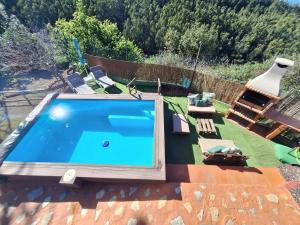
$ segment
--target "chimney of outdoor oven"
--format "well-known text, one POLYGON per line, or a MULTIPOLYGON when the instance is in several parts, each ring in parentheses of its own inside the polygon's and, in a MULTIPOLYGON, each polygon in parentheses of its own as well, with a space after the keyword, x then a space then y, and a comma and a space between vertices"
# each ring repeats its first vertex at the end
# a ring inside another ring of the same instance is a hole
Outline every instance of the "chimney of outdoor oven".
POLYGON ((281 79, 287 71, 289 66, 290 67, 294 65, 294 61, 288 60, 290 59, 280 58, 276 58, 275 62, 269 70, 253 79, 248 82, 246 86, 254 90, 278 97, 280 96, 280 85, 281 79))

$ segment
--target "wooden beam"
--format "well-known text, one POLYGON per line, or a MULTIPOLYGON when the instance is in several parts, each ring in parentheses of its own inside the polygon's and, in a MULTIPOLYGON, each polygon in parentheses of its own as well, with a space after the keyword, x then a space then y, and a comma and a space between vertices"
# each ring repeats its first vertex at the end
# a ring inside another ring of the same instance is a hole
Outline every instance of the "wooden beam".
POLYGON ((269 133, 266 135, 266 139, 272 140, 270 139, 272 139, 280 134, 288 128, 288 126, 278 123, 274 125, 269 133))

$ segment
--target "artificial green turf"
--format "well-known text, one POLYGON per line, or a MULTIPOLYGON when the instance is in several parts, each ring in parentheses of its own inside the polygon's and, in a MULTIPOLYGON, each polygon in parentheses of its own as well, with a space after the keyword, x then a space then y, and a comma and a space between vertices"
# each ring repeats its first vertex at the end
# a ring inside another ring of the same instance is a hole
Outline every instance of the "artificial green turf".
MULTIPOLYGON (((224 114, 227 110, 229 106, 216 100, 214 104, 216 108, 217 112, 214 116, 214 122, 216 126, 218 135, 216 136, 210 136, 202 137, 198 135, 195 128, 196 118, 192 116, 188 115, 188 120, 190 124, 190 129, 191 133, 187 135, 176 135, 172 133, 172 115, 174 112, 183 114, 187 113, 187 97, 174 97, 164 96, 165 131, 165 139, 166 161, 168 163, 191 164, 202 164, 201 153, 198 143, 198 138, 215 138, 233 140, 236 145, 241 149, 244 154, 251 157, 247 161, 247 165, 255 167, 274 167, 280 164, 278 160, 276 159, 274 154, 275 148, 275 143, 250 132, 224 118, 224 114)), ((116 83, 116 86, 105 91, 97 86, 97 84, 91 84, 91 86, 99 93, 108 93, 112 94, 123 93, 128 93, 128 90, 124 84, 116 83)), ((138 89, 145 91, 145 86, 138 86, 138 89)), ((156 91, 154 86, 152 92, 156 91)))

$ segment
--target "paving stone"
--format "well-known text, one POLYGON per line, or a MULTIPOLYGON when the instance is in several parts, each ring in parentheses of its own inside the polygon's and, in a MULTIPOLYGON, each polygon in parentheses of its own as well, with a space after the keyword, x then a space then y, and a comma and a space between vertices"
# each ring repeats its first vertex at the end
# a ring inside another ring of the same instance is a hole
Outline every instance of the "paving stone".
POLYGON ((230 201, 232 202, 236 202, 237 200, 233 193, 229 193, 230 201))
POLYGON ((151 223, 153 219, 153 215, 151 214, 147 214, 146 216, 149 223, 151 223))
POLYGON ((194 194, 197 201, 200 201, 202 198, 202 192, 200 191, 195 191, 194 194))
POLYGON ((260 209, 262 210, 263 209, 262 200, 260 196, 257 196, 257 200, 259 208, 260 209))
POLYGON ((67 195, 67 191, 64 191, 60 193, 59 196, 59 200, 61 201, 65 199, 67 195))
POLYGON ((48 205, 51 200, 51 196, 47 196, 43 201, 42 206, 42 208, 44 208, 48 205))
POLYGON ((109 225, 110 224, 109 221, 105 221, 107 222, 103 225, 109 225))
POLYGON ((189 215, 191 213, 193 209, 191 203, 190 202, 186 202, 184 205, 184 208, 188 211, 189 215))
POLYGON ((120 191, 120 198, 124 199, 126 197, 125 192, 122 188, 120 191))
POLYGON ((214 207, 212 207, 211 206, 210 211, 212 222, 217 222, 219 217, 219 213, 218 208, 214 207))
POLYGON ((140 201, 137 200, 133 201, 130 207, 130 209, 131 209, 136 212, 137 211, 140 209, 139 202, 140 201))
POLYGON ((114 214, 118 216, 123 215, 124 210, 124 206, 122 205, 116 209, 114 213, 114 214))
POLYGON ((111 197, 107 204, 110 209, 115 203, 117 199, 117 196, 113 195, 115 196, 111 197))
POLYGON ((201 209, 197 215, 197 217, 201 223, 202 219, 203 221, 204 213, 204 209, 201 209))
POLYGON ((278 209, 277 208, 273 208, 272 210, 273 214, 278 215, 278 209))
POLYGON ((181 189, 179 185, 178 187, 175 188, 175 192, 176 194, 180 194, 181 193, 181 189))
POLYGON ((204 185, 199 185, 199 187, 203 190, 207 189, 206 188, 206 186, 204 185))
POLYGON ((228 219, 225 224, 226 225, 234 225, 234 221, 232 219, 228 219))
POLYGON ((69 215, 67 218, 67 224, 72 224, 74 216, 75 215, 69 215))
POLYGON ((147 202, 145 206, 146 208, 147 206, 147 208, 151 206, 151 202, 147 202))
POLYGON ((209 194, 209 199, 210 201, 214 201, 216 196, 213 194, 209 194))
POLYGON ((29 225, 38 225, 40 221, 40 218, 38 218, 29 225))
POLYGON ((151 195, 151 191, 150 188, 146 188, 145 192, 144 190, 144 195, 145 197, 149 197, 151 195))
POLYGON ((256 216, 256 209, 255 208, 251 208, 249 211, 250 211, 250 213, 252 216, 256 216))
POLYGON ((270 193, 272 194, 265 195, 266 199, 271 202, 273 203, 277 203, 278 205, 279 200, 278 196, 274 194, 270 193))
POLYGON ((137 225, 138 221, 136 218, 129 218, 127 225, 137 225))
POLYGON ((249 194, 250 193, 244 192, 242 192, 242 196, 245 198, 248 198, 249 194))
POLYGON ((21 213, 23 214, 19 214, 16 218, 16 223, 19 224, 23 222, 23 221, 26 217, 25 213, 21 213))
POLYGON ((173 225, 185 225, 183 220, 181 216, 179 216, 170 221, 170 224, 173 225))
POLYGON ((165 195, 163 196, 162 196, 158 202, 158 209, 159 209, 163 208, 166 204, 167 200, 167 196, 165 195))
POLYGON ((227 208, 228 207, 226 202, 224 198, 222 198, 222 204, 223 208, 227 208))
POLYGON ((85 217, 87 215, 88 211, 88 209, 84 208, 82 208, 81 211, 80 215, 81 213, 81 217, 85 217))
POLYGON ((95 214, 94 221, 97 221, 99 218, 102 212, 102 210, 100 209, 96 209, 95 214))
POLYGON ((27 198, 29 201, 33 201, 35 200, 42 195, 43 195, 44 191, 44 188, 41 186, 39 186, 39 187, 33 190, 27 194, 27 198))
POLYGON ((129 195, 128 193, 129 197, 133 195, 138 189, 138 187, 134 186, 133 186, 129 188, 129 195))
POLYGON ((245 215, 246 213, 247 212, 243 209, 238 209, 238 213, 243 214, 245 215))
POLYGON ((276 221, 272 221, 272 225, 278 225, 276 221))
POLYGON ((96 193, 96 200, 98 200, 102 199, 105 195, 105 193, 106 193, 104 189, 102 189, 96 193))
POLYGON ((52 219, 53 215, 53 212, 50 212, 48 213, 44 216, 42 220, 41 225, 48 225, 52 219))

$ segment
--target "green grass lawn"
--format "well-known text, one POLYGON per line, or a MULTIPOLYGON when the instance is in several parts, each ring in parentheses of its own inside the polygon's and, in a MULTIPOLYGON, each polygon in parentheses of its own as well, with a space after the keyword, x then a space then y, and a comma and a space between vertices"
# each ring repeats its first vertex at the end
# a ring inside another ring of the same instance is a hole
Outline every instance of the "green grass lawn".
MULTIPOLYGON (((190 125, 191 134, 187 135, 176 135, 172 133, 172 114, 175 112, 183 114, 187 113, 187 97, 176 97, 164 96, 165 129, 166 157, 167 163, 192 164, 202 164, 200 147, 198 145, 198 138, 216 138, 233 140, 236 145, 242 150, 244 154, 251 157, 247 161, 248 166, 261 167, 274 167, 280 164, 274 155, 275 143, 250 132, 224 118, 224 114, 229 106, 216 100, 214 104, 217 111, 213 118, 217 129, 218 135, 213 137, 210 136, 202 137, 198 135, 195 128, 196 118, 189 115, 188 118, 190 125)), ((128 90, 124 84, 116 83, 116 87, 113 87, 104 92, 104 90, 98 87, 96 83, 91 83, 91 86, 99 93, 128 93, 128 90)), ((138 86, 138 90, 145 90, 150 91, 151 88, 145 88, 145 86, 138 86)), ((152 91, 157 92, 154 87, 152 91)))

